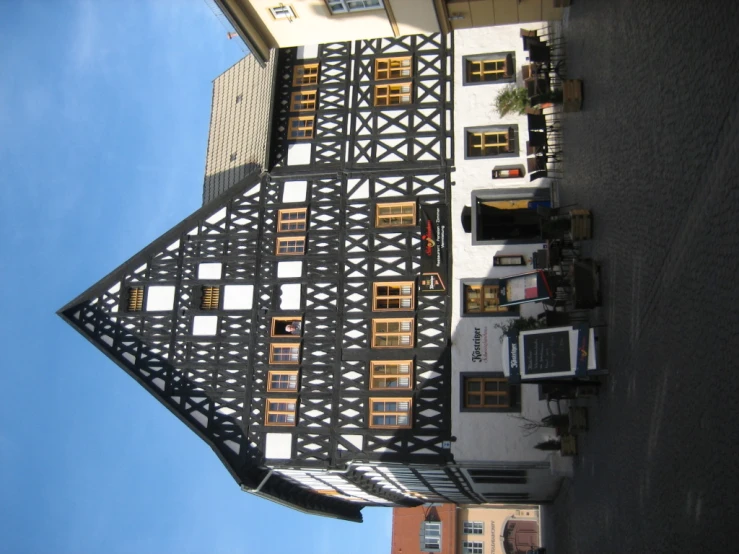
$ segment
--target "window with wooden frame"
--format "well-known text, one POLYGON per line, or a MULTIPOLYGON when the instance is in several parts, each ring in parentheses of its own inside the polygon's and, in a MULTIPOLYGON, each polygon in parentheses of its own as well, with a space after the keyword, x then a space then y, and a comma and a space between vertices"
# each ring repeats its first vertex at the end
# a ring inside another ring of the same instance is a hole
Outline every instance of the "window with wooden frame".
POLYGON ((401 360, 397 361, 370 361, 370 370, 371 380, 370 389, 375 390, 380 390, 387 389, 391 390, 402 389, 411 389, 413 376, 412 373, 413 360, 401 360))
POLYGON ((276 245, 276 255, 300 255, 305 253, 305 237, 278 237, 276 245))
POLYGON ((416 202, 403 202, 401 203, 389 203, 377 204, 376 209, 376 216, 375 223, 376 227, 389 227, 412 226, 416 224, 416 202))
POLYGON ((315 111, 316 107, 316 102, 317 90, 306 91, 301 90, 291 93, 290 112, 294 112, 315 111))
POLYGON ((307 224, 307 208, 297 208, 295 209, 283 209, 278 211, 278 217, 277 228, 278 232, 305 231, 307 224))
POLYGON ((218 310, 220 303, 220 286, 202 286, 202 294, 200 306, 200 309, 205 310, 218 310))
POLYGON ((411 428, 411 418, 412 398, 370 398, 370 427, 377 428, 411 428))
POLYGON ((490 377, 478 375, 472 376, 466 376, 462 376, 464 392, 464 408, 482 410, 493 410, 509 408, 510 404, 509 386, 507 378, 503 377, 490 377))
POLYGON ((521 266, 526 265, 526 261, 523 255, 498 255, 494 257, 494 266, 521 266))
POLYGON ((294 426, 296 421, 295 415, 297 399, 272 399, 268 398, 266 401, 265 425, 272 426, 294 426))
POLYGON ((313 138, 314 134, 314 116, 298 116, 296 117, 290 117, 288 123, 288 138, 295 140, 307 140, 313 138))
POLYGON ((385 85, 376 85, 374 91, 374 105, 379 107, 390 106, 395 106, 411 103, 411 82, 385 85))
POLYGON ((298 371, 268 371, 268 392, 295 391, 298 389, 298 371))
POLYGON ((466 136, 467 156, 471 158, 486 157, 492 157, 507 154, 515 153, 515 129, 512 127, 507 128, 499 127, 491 129, 482 128, 476 129, 467 129, 466 136))
POLYGON ((499 284, 477 283, 465 283, 463 286, 463 313, 467 314, 490 313, 505 312, 509 311, 508 307, 500 306, 499 289, 499 284))
POLYGON ((372 319, 372 347, 377 348, 412 348, 413 344, 413 335, 414 319, 396 318, 398 319, 372 319))
POLYGON ((283 344, 270 344, 270 351, 269 364, 298 364, 300 357, 300 343, 287 343, 283 344))
POLYGON ((313 64, 307 64, 295 66, 293 70, 293 78, 292 85, 297 86, 314 85, 318 83, 318 76, 319 66, 317 62, 313 64))
POLYGON ((286 316, 284 317, 273 317, 271 327, 271 337, 283 337, 300 336, 302 329, 302 318, 299 316, 286 316))
POLYGON ((465 73, 464 78, 464 84, 495 82, 515 79, 515 62, 513 58, 513 53, 497 53, 469 56, 464 58, 465 73))
POLYGON ((395 58, 383 58, 375 60, 375 80, 385 80, 402 78, 406 78, 412 76, 412 66, 411 57, 399 57, 395 58))
POLYGON ((415 282, 382 282, 373 284, 373 311, 379 311, 404 310, 412 310, 414 305, 414 288, 415 282))
POLYGON ((144 287, 130 287, 128 290, 128 295, 127 312, 133 312, 142 311, 143 307, 144 293, 144 287))

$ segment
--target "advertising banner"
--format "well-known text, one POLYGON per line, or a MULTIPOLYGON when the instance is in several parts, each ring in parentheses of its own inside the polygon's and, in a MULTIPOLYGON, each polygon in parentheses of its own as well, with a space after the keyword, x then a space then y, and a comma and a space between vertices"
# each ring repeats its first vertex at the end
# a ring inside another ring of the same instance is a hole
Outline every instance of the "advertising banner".
POLYGON ((449 272, 448 251, 449 246, 447 233, 448 226, 447 207, 443 204, 436 204, 432 205, 420 204, 420 222, 422 235, 421 254, 421 269, 420 292, 424 294, 440 294, 446 292, 449 272))

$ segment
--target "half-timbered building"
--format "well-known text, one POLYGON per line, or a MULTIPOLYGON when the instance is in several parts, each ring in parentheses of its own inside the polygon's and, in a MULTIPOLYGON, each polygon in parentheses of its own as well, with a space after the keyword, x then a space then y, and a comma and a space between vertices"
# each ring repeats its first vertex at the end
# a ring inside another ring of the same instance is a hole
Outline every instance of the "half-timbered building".
MULTIPOLYGON (((500 423, 510 410, 485 424, 475 418, 473 433, 458 428, 459 388, 453 368, 455 302, 459 302, 452 278, 454 199, 454 56, 448 36, 437 34, 344 42, 280 49, 261 73, 249 56, 216 80, 202 207, 59 311, 60 315, 208 443, 243 489, 304 511, 358 521, 364 505, 409 506, 427 502, 532 502, 549 499, 557 486, 547 463, 536 451, 507 450, 521 431, 500 423)), ((512 394, 495 374, 493 359, 476 374, 481 400, 477 417, 501 408, 486 399, 512 394)))

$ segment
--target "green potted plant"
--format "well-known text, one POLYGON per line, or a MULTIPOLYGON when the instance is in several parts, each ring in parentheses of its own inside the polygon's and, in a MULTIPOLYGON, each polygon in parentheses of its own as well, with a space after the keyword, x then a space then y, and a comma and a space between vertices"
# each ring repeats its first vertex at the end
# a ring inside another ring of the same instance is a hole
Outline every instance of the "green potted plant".
POLYGON ((507 86, 499 92, 495 102, 496 109, 501 117, 511 113, 519 115, 523 114, 528 104, 528 97, 526 89, 511 84, 507 86))

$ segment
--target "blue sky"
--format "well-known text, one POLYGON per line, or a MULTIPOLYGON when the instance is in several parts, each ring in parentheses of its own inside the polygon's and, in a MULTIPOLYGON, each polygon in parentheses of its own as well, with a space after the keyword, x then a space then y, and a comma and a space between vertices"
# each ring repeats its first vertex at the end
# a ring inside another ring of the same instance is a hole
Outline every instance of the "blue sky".
POLYGON ((226 30, 202 0, 7 1, 0 1, 0 231, 3 240, 0 273, 5 294, 0 314, 0 335, 5 356, 1 368, 5 397, 0 404, 0 550, 15 553, 247 553, 276 554, 387 553, 390 548, 390 509, 365 509, 363 525, 304 515, 243 493, 210 449, 137 384, 55 315, 55 311, 201 205, 212 80, 243 56, 242 45, 226 39, 226 30))

